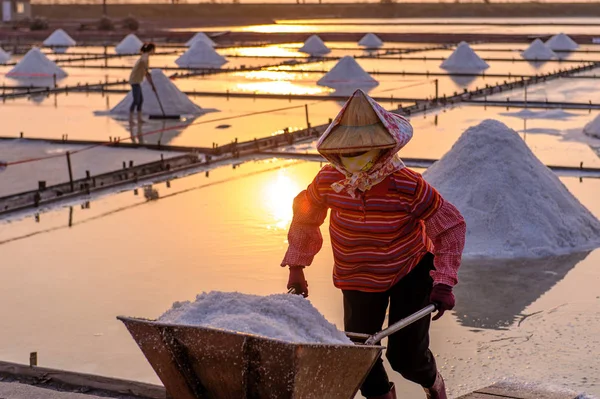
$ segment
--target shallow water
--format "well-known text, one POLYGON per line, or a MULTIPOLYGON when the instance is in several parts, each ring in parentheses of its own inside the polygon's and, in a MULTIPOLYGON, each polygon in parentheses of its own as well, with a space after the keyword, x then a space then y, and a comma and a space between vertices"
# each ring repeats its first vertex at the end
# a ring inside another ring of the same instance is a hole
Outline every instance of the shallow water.
MULTIPOLYGON (((284 253, 293 197, 311 181, 320 164, 279 160, 265 160, 218 168, 209 172, 155 185, 161 199, 147 202, 141 192, 126 191, 89 202, 0 223, 0 257, 3 261, 0 283, 0 359, 26 363, 29 351, 38 351, 41 365, 153 382, 158 380, 116 315, 158 317, 173 301, 191 299, 202 290, 238 291, 263 295, 285 291, 287 275, 278 265, 284 253)), ((457 310, 432 325, 432 346, 454 396, 507 377, 554 383, 600 395, 600 367, 597 349, 600 344, 599 270, 600 249, 589 253, 536 261, 518 260, 508 262, 464 261, 457 291, 457 310)), ((71 93, 64 95, 7 101, 0 109, 4 136, 55 138, 68 134, 70 139, 107 140, 112 137, 139 139, 140 134, 157 131, 144 140, 178 145, 203 146, 248 140, 306 126, 305 103, 312 126, 322 124, 337 114, 343 102, 228 98, 207 96, 192 99, 203 108, 219 110, 177 124, 162 122, 130 126, 127 122, 104 116, 95 116, 93 112, 111 109, 125 94, 71 93)), ((600 141, 581 135, 581 129, 597 112, 571 111, 524 117, 519 108, 463 106, 411 117, 416 134, 401 155, 435 159, 444 155, 464 130, 486 118, 499 119, 518 132, 532 150, 545 164, 600 166, 600 160, 591 147, 600 147, 600 141)), ((182 90, 231 91, 270 93, 332 92, 314 84, 321 74, 304 72, 308 69, 329 68, 333 63, 326 62, 254 73, 237 73, 174 81, 182 90)), ((323 228, 325 246, 307 272, 313 304, 332 322, 342 325, 341 295, 331 284, 332 259, 327 228, 323 228)), ((598 100, 595 80, 564 79, 528 88, 528 98, 583 102, 598 100)), ((391 97, 434 96, 433 78, 377 75, 381 84, 370 92, 373 96, 390 97, 388 109, 396 106, 391 97)), ((563 178, 565 184, 596 216, 600 216, 600 180, 563 178)), ((414 71, 437 70, 440 61, 360 59, 366 70, 394 71, 401 67, 414 71)), ((447 77, 439 78, 440 95, 494 83, 499 79, 481 78, 459 83, 447 77)), ((103 70, 70 68, 72 82, 94 82, 105 79, 103 70)), ((528 63, 492 62, 491 72, 534 73, 528 63)), ((36 186, 41 173, 52 173, 40 163, 18 183, 36 186)), ((420 389, 394 376, 402 396, 419 397, 420 389)), ((251 51, 254 61, 267 64, 269 53, 251 51)), ((64 151, 64 145, 42 145, 45 153, 64 151)), ((523 89, 497 97, 524 98, 523 89)), ((11 159, 25 148, 11 142, 11 159)), ((9 184, 7 175, 0 174, 2 193, 9 184)), ((176 57, 165 56, 157 60, 170 66, 176 57)), ((123 76, 127 70, 111 70, 109 78, 123 76)), ((312 151, 312 144, 300 144, 298 151, 312 151)), ((106 165, 120 162, 112 152, 106 165)), ((90 165, 83 157, 77 171, 90 165)), ((485 51, 489 57, 508 53, 485 51)), ((64 178, 64 169, 57 171, 55 178, 64 178)), ((342 48, 340 54, 357 50, 342 48)), ((444 56, 448 50, 431 53, 444 56)))
POLYGON ((172 29, 176 31, 187 30, 218 31, 239 31, 273 33, 299 32, 314 33, 337 32, 365 33, 369 32, 380 33, 467 33, 549 35, 561 33, 572 34, 600 34, 600 29, 596 26, 577 25, 581 24, 597 24, 598 18, 546 18, 534 19, 520 18, 516 19, 496 18, 452 18, 448 19, 436 18, 425 18, 405 19, 399 18, 397 19, 334 19, 296 20, 281 20, 274 24, 242 26, 224 26, 208 28, 204 27, 179 29, 172 29))
MULTIPOLYGON (((285 291, 286 271, 278 266, 286 247, 286 230, 291 218, 291 202, 295 194, 309 183, 320 165, 293 161, 263 161, 212 170, 208 176, 198 175, 154 186, 161 199, 149 202, 129 191, 90 202, 89 208, 72 207, 41 214, 37 223, 32 216, 0 227, 0 253, 5 261, 0 298, 5 305, 0 312, 3 322, 0 331, 0 359, 25 363, 29 351, 38 350, 41 365, 156 382, 155 376, 126 330, 115 318, 119 314, 152 318, 160 315, 173 301, 191 299, 199 292, 212 290, 237 291, 263 295, 285 291)), ((455 312, 432 325, 432 348, 455 396, 505 377, 516 377, 532 381, 548 381, 598 394, 600 385, 596 350, 600 333, 599 291, 597 286, 599 251, 593 253, 533 262, 464 262, 456 294, 459 301, 455 312)), ((332 259, 327 228, 322 228, 325 240, 324 248, 307 271, 311 301, 328 319, 339 326, 342 322, 341 295, 331 284, 332 259)), ((595 215, 599 216, 600 181, 565 178, 564 183, 595 215)), ((394 376, 402 395, 416 395, 420 390, 394 376)))

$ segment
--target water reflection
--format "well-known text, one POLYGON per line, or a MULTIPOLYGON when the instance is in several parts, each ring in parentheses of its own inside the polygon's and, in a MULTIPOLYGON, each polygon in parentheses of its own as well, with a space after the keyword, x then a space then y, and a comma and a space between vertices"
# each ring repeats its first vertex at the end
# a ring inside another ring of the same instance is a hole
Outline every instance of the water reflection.
POLYGON ((294 198, 301 190, 300 186, 297 181, 291 178, 286 169, 279 170, 275 179, 268 180, 263 190, 263 200, 274 220, 274 224, 267 227, 269 228, 286 229, 288 228, 293 216, 292 203, 294 198))
POLYGON ((455 287, 456 305, 455 311, 459 322, 464 326, 469 327, 503 330, 507 329, 520 319, 524 319, 527 315, 522 314, 523 310, 552 288, 557 283, 563 279, 569 271, 586 258, 590 252, 584 252, 569 255, 540 259, 490 260, 486 259, 476 260, 464 260, 459 271, 459 284, 455 287))
POLYGON ((147 144, 168 144, 183 132, 187 127, 193 123, 196 118, 194 116, 183 120, 151 120, 140 124, 135 120, 129 120, 127 123, 131 141, 132 143, 147 144))
POLYGON ((314 85, 314 81, 308 78, 303 74, 271 69, 273 70, 266 70, 234 73, 233 76, 242 77, 246 80, 236 83, 235 88, 247 92, 292 95, 311 95, 324 93, 327 89, 314 85), (307 80, 302 81, 303 78, 307 80))
POLYGON ((472 73, 472 75, 449 75, 450 79, 461 89, 468 88, 468 86, 472 84, 481 74, 481 71, 475 71, 471 72, 467 71, 468 72, 461 72, 464 73, 472 73))

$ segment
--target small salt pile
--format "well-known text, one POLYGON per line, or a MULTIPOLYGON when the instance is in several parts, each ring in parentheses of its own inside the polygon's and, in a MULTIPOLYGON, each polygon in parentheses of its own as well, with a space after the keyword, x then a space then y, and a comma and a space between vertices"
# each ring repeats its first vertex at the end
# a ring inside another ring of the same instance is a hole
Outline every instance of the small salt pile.
POLYGON ((75 46, 76 44, 75 40, 70 37, 63 29, 56 29, 50 36, 44 40, 43 45, 49 47, 53 47, 55 53, 62 53, 66 52, 67 48, 71 46, 75 46))
POLYGON ((51 78, 55 76, 59 78, 67 77, 67 73, 51 60, 36 47, 33 47, 19 62, 16 66, 7 73, 5 76, 17 78, 51 78))
POLYGON ((550 48, 551 50, 556 51, 571 51, 575 50, 579 47, 578 44, 567 35, 563 33, 561 33, 552 37, 546 42, 546 46, 550 48))
POLYGON ((368 49, 372 49, 379 48, 383 46, 383 41, 376 35, 372 33, 369 33, 364 36, 363 37, 358 43, 359 46, 364 47, 368 49))
POLYGON ((556 58, 556 54, 539 39, 534 40, 530 46, 524 51, 521 54, 524 59, 531 60, 550 60, 556 58))
POLYGON ((477 55, 469 45, 469 44, 463 41, 458 46, 454 52, 445 60, 441 63, 440 68, 450 71, 461 72, 477 72, 489 68, 489 65, 477 55))
POLYGON ((128 34, 115 48, 115 52, 118 54, 138 54, 143 44, 143 42, 134 34, 128 34))
POLYGON ((583 132, 588 136, 600 139, 600 114, 593 119, 593 120, 586 124, 584 128, 583 127, 583 132))
POLYGON ((318 35, 312 35, 306 40, 304 44, 299 50, 301 52, 306 53, 312 56, 322 56, 327 54, 332 51, 329 49, 318 35))
POLYGON ((182 68, 219 68, 228 62, 225 58, 216 52, 214 48, 207 43, 201 40, 198 40, 193 43, 189 49, 174 62, 182 68))
POLYGON ((298 295, 280 294, 265 296, 250 295, 234 292, 214 292, 198 294, 194 302, 175 302, 172 307, 156 321, 163 323, 209 327, 257 335, 293 343, 349 344, 353 344, 342 331, 337 330, 336 326, 328 322, 308 300, 298 295))
POLYGON ((379 83, 357 63, 355 59, 351 56, 344 56, 334 67, 317 82, 318 85, 336 88, 344 88, 348 87, 352 89, 371 87, 377 86, 379 83))
POLYGON ((8 53, 3 50, 5 49, 0 48, 0 64, 4 64, 8 62, 11 58, 11 55, 8 53))
MULTIPOLYGON (((156 94, 147 80, 144 80, 141 86, 144 99, 142 110, 144 114, 158 115, 162 115, 162 110, 157 99, 157 93, 160 99, 166 115, 197 115, 204 114, 206 111, 192 101, 159 69, 153 69, 151 72, 152 79, 156 88, 156 94)), ((128 115, 133 96, 131 90, 109 113, 115 115, 128 115)))
POLYGON ((209 45, 209 46, 214 47, 216 46, 216 43, 211 39, 204 33, 202 32, 198 32, 185 44, 187 47, 191 47, 194 43, 198 41, 202 41, 209 45))
POLYGON ((443 196, 461 211, 467 223, 467 237, 464 256, 493 258, 542 257, 589 250, 600 246, 600 222, 571 194, 554 173, 538 160, 516 132, 499 121, 485 120, 478 125, 470 128, 459 138, 450 151, 424 173, 425 179, 440 191, 443 196))

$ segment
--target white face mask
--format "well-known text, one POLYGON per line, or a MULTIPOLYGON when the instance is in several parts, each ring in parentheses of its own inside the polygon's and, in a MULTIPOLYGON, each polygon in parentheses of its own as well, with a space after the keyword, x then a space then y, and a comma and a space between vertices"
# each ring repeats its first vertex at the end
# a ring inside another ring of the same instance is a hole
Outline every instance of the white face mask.
POLYGON ((375 149, 366 152, 366 153, 353 157, 348 157, 343 154, 340 155, 340 159, 342 164, 347 171, 351 173, 365 172, 369 170, 373 165, 373 164, 380 152, 380 150, 375 149))

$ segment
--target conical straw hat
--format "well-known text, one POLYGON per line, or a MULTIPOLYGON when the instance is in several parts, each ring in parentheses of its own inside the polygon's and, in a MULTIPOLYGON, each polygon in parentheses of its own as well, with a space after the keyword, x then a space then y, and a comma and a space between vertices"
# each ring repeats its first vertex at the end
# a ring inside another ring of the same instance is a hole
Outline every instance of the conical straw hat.
POLYGON ((362 91, 358 91, 349 102, 343 114, 339 123, 324 140, 318 148, 321 153, 350 153, 375 149, 383 149, 396 147, 397 143, 394 138, 381 121, 362 91))

